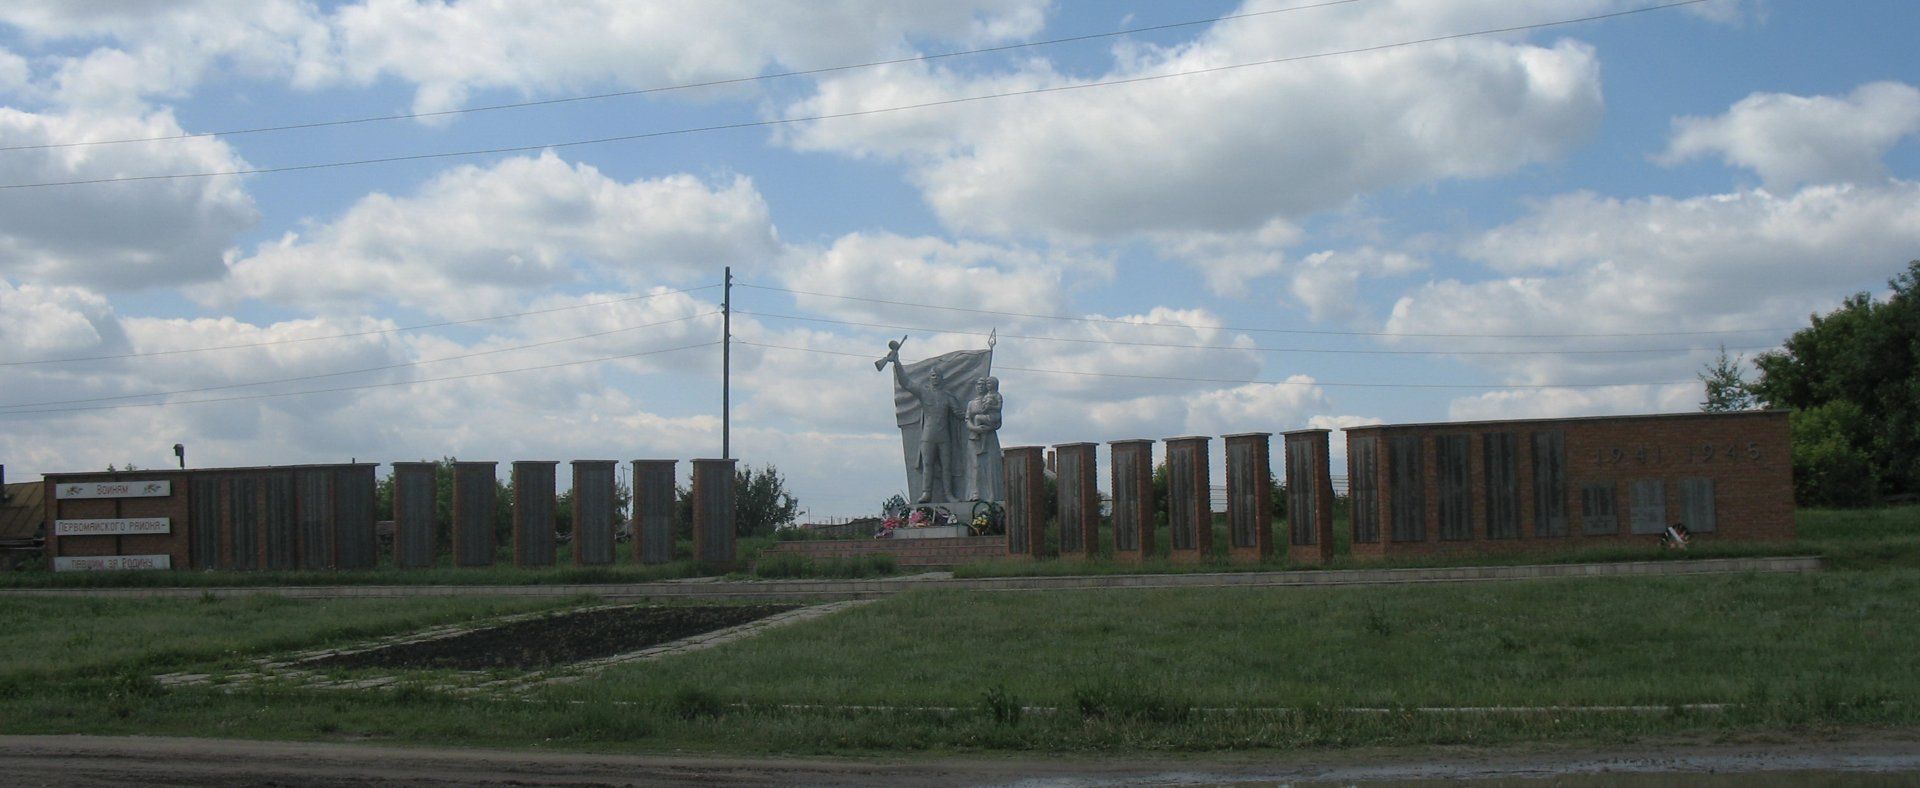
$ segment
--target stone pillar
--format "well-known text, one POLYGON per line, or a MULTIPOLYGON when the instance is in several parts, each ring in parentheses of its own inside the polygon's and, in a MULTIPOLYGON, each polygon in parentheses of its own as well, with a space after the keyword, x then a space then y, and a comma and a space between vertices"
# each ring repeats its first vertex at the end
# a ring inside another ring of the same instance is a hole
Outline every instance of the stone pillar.
POLYGON ((1058 507, 1059 553, 1062 558, 1086 559, 1097 555, 1099 546, 1099 496, 1097 486, 1096 443, 1070 443, 1055 446, 1058 507))
POLYGON ((1145 439, 1129 439, 1110 442, 1114 533, 1113 558, 1118 563, 1140 563, 1153 556, 1155 551, 1155 500, 1152 482, 1152 441, 1145 439))
POLYGON ((496 463, 491 461, 454 462, 452 520, 455 565, 459 567, 491 566, 494 562, 495 539, 493 518, 496 506, 496 463))
POLYGON ((1211 554, 1212 534, 1208 456, 1210 439, 1204 435, 1165 439, 1168 473, 1170 559, 1176 563, 1199 563, 1211 554))
POLYGON ((1007 555, 1014 558, 1040 558, 1045 551, 1044 452, 1042 446, 1009 447, 1003 451, 1003 464, 1006 481, 1006 521, 1007 555))
POLYGON ((610 460, 577 460, 572 462, 573 488, 573 559, 576 566, 606 565, 614 562, 614 529, 616 484, 615 473, 617 462, 610 460))
MULTIPOLYGON (((436 522, 437 462, 395 462, 393 466, 394 559, 396 567, 404 569, 428 568, 434 566, 436 549, 436 522)), ((236 526, 242 519, 236 514, 236 526)))
POLYGON ((1333 493, 1330 474, 1329 429, 1316 429, 1284 433, 1286 461, 1285 472, 1287 482, 1289 537, 1288 559, 1293 563, 1314 564, 1325 563, 1333 557, 1333 493))
POLYGON ((632 464, 633 498, 632 540, 635 560, 645 564, 660 564, 670 562, 674 557, 675 474, 675 460, 633 460, 632 464))
POLYGON ((512 468, 512 482, 514 493, 513 529, 515 565, 521 567, 548 567, 555 563, 554 537, 556 500, 555 491, 556 461, 514 461, 512 468))
POLYGON ((337 566, 342 569, 371 569, 377 565, 379 552, 375 521, 376 464, 338 465, 336 485, 335 542, 337 566))
POLYGON ((736 459, 694 459, 691 496, 693 500, 693 546, 695 558, 722 570, 731 570, 736 559, 736 514, 734 496, 735 470, 736 459))
POLYGON ((1227 471, 1227 519, 1230 541, 1228 555, 1233 562, 1256 563, 1273 555, 1271 473, 1269 453, 1270 433, 1259 432, 1225 436, 1227 471))

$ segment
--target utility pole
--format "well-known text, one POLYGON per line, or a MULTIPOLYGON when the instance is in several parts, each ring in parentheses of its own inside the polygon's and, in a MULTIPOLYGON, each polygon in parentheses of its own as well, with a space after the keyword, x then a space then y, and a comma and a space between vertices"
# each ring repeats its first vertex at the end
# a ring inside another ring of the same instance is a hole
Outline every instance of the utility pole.
POLYGON ((730 303, 732 279, 730 265, 724 268, 722 315, 723 314, 723 393, 722 436, 722 459, 730 459, 730 321, 731 312, 730 303))

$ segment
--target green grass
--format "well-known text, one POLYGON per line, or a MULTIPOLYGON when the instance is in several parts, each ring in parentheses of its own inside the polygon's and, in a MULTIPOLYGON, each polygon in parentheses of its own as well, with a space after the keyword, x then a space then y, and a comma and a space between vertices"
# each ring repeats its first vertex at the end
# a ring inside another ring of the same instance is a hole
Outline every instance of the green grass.
POLYGON ((15 622, 0 649, 0 733, 133 733, 653 751, 681 750, 774 753, 954 752, 1015 750, 1117 752, 1544 742, 1592 743, 1686 736, 1808 736, 1842 728, 1920 728, 1920 570, 1889 569, 1804 575, 1739 575, 1309 589, 1185 589, 1019 592, 920 591, 713 649, 630 666, 518 699, 475 699, 404 684, 396 691, 163 689, 144 677, 151 673, 218 668, 266 651, 302 648, 542 604, 454 598, 312 602, 277 599, 126 601, 0 598, 0 620, 15 622), (1650 714, 1433 715, 1410 706, 1643 704, 1671 709, 1650 714), (1688 703, 1737 703, 1724 712, 1684 711, 1688 703), (892 710, 850 710, 848 704, 889 706, 892 710))

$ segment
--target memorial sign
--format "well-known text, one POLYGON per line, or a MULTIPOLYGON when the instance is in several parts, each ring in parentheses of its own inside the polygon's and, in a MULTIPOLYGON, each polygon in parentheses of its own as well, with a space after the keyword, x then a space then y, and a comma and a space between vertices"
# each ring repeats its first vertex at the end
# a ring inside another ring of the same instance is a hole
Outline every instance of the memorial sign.
POLYGON ((167 480, 137 481, 75 482, 58 485, 55 490, 56 500, 111 498, 167 497, 171 495, 171 482, 167 480))
POLYGON ((55 536, 67 536, 159 534, 170 534, 171 526, 169 518, 134 518, 130 519, 58 519, 55 524, 55 536))
POLYGON ((55 556, 53 568, 56 572, 67 571, 165 570, 170 569, 171 557, 166 554, 150 555, 84 556, 55 556))

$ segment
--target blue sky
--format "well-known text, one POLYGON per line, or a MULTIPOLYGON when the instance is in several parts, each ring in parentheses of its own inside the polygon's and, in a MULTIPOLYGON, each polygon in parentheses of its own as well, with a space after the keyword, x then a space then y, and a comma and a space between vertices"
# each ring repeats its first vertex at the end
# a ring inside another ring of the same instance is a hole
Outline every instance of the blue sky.
POLYGON ((1718 0, 1570 25, 1106 86, 1081 86, 1642 9, 1652 0, 1391 0, 1152 3, 1015 1, 542 3, 370 1, 354 2, 9 3, 0 13, 0 148, 0 208, 0 455, 15 479, 122 463, 165 465, 176 441, 202 466, 432 458, 552 460, 718 455, 718 283, 723 265, 736 270, 733 454, 781 467, 812 516, 863 514, 904 483, 884 378, 869 366, 888 338, 910 333, 906 358, 978 345, 997 329, 1010 445, 1437 420, 1680 411, 1698 406, 1697 372, 1719 347, 1764 348, 1854 291, 1876 290, 1920 251, 1920 65, 1909 44, 1920 10, 1908 1, 1718 0), (31 187, 48 182, 281 167, 588 139, 849 112, 1037 89, 1048 93, 854 117, 500 154, 251 175, 31 187), (463 109, 902 59, 886 66, 490 112, 463 109), (110 145, 103 142, 421 112, 437 117, 110 145), (932 60, 916 56, 1223 18, 1219 22, 932 60))

